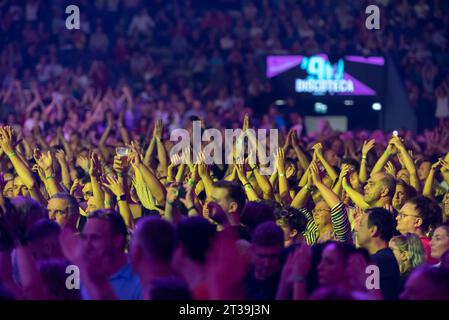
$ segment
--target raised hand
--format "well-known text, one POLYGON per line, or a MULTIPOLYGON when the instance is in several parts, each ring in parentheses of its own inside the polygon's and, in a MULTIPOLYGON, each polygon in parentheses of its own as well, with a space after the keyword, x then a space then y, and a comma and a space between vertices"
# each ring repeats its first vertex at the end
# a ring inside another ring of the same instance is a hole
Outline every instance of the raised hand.
POLYGON ((121 174, 123 175, 127 170, 128 166, 128 162, 126 158, 127 157, 122 157, 119 155, 115 155, 114 157, 113 168, 119 175, 121 174))
POLYGON ((385 167, 386 172, 391 175, 391 176, 396 177, 396 170, 394 166, 391 161, 388 161, 385 167))
POLYGON ((125 195, 125 191, 123 187, 123 184, 118 181, 115 177, 110 176, 106 176, 106 181, 108 182, 103 182, 103 185, 110 190, 111 190, 114 195, 118 197, 124 195, 125 195))
POLYGON ((284 161, 285 154, 283 148, 278 148, 278 151, 276 155, 276 165, 280 176, 281 174, 284 175, 285 173, 285 159, 284 161))
POLYGON ((95 177, 98 178, 101 174, 101 163, 99 158, 97 154, 93 152, 92 153, 90 158, 89 167, 89 174, 91 177, 95 177))
POLYGON ((292 129, 291 139, 291 143, 292 147, 296 149, 297 148, 299 148, 298 139, 296 130, 294 130, 292 129))
POLYGON ((318 157, 319 158, 323 156, 323 147, 321 143, 316 143, 312 148, 313 151, 314 149, 314 156, 318 157))
POLYGON ((87 157, 83 156, 79 156, 76 160, 76 165, 80 167, 86 172, 90 171, 89 170, 89 159, 87 157))
POLYGON ((11 132, 4 127, 0 127, 0 146, 5 153, 8 154, 12 153, 14 150, 14 145, 13 147, 11 132))
POLYGON ((365 140, 362 147, 362 156, 366 156, 369 152, 375 145, 375 139, 372 139, 368 141, 365 140))
POLYGON ((59 149, 55 151, 55 156, 56 160, 60 163, 62 163, 66 161, 66 155, 64 150, 60 149, 59 149))
POLYGON ((310 170, 309 174, 311 177, 314 185, 316 185, 319 183, 321 183, 321 179, 320 174, 317 163, 316 162, 312 162, 310 166, 310 170))
POLYGON ((33 156, 35 160, 38 165, 43 171, 47 171, 52 168, 52 161, 53 163, 51 152, 49 151, 42 153, 41 152, 39 149, 35 149, 33 153, 33 156))
POLYGON ((155 124, 153 131, 153 138, 159 140, 162 138, 162 134, 163 126, 162 120, 158 119, 155 124))

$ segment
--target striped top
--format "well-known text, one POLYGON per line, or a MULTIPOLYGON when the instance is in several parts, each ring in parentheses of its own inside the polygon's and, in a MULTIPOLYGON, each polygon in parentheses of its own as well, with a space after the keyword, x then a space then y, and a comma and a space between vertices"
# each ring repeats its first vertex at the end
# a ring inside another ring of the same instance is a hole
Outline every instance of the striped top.
MULTIPOLYGON (((333 228, 333 232, 327 240, 334 240, 342 242, 352 242, 352 237, 351 228, 348 216, 345 205, 341 202, 331 208, 330 214, 333 228)), ((301 208, 300 211, 306 216, 307 220, 307 224, 306 229, 303 233, 303 235, 306 240, 307 244, 312 245, 317 243, 320 236, 318 228, 314 220, 311 212, 305 208, 301 208)))

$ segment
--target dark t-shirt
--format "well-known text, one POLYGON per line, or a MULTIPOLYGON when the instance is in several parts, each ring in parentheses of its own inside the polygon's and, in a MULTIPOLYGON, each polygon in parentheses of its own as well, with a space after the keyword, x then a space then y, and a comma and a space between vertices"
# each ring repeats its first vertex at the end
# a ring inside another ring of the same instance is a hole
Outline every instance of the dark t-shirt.
POLYGON ((245 279, 245 287, 247 292, 247 296, 248 300, 275 300, 281 274, 280 271, 276 273, 270 277, 264 280, 259 280, 255 278, 254 267, 251 267, 245 279))
POLYGON ((379 267, 380 275, 380 288, 385 300, 397 300, 400 294, 401 282, 399 267, 392 251, 390 248, 385 248, 380 250, 371 256, 373 262, 379 267))

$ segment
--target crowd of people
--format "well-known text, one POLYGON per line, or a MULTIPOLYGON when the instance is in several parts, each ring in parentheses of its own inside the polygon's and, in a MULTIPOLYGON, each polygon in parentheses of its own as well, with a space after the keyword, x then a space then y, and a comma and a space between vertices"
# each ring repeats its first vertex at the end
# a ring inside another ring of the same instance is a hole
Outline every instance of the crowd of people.
POLYGON ((186 300, 229 299, 267 300, 340 299, 449 299, 449 126, 447 106, 448 80, 444 71, 448 13, 446 1, 400 1, 399 6, 388 1, 378 1, 387 16, 385 29, 371 32, 357 26, 366 18, 363 2, 303 1, 224 1, 220 10, 186 1, 150 1, 128 0, 80 1, 81 30, 66 30, 64 8, 58 0, 49 7, 39 0, 8 1, 0 3, 0 80, 0 297, 6 299, 121 299, 186 300), (393 55, 403 75, 411 103, 418 111, 437 102, 439 122, 417 134, 403 129, 393 132, 358 130, 339 132, 323 121, 316 132, 307 132, 293 97, 286 97, 287 105, 281 108, 273 104, 275 95, 259 68, 266 54, 282 54, 291 52, 308 55, 322 52, 393 55), (193 155, 194 146, 173 157, 172 130, 184 128, 192 135, 193 121, 201 121, 201 129, 241 129, 248 137, 246 144, 263 153, 272 147, 257 140, 250 129, 279 129, 279 148, 275 153, 275 171, 269 176, 261 174, 266 163, 237 158, 235 147, 232 164, 206 164, 205 154, 193 155), (68 270, 79 270, 79 288, 75 276, 69 279, 68 270))

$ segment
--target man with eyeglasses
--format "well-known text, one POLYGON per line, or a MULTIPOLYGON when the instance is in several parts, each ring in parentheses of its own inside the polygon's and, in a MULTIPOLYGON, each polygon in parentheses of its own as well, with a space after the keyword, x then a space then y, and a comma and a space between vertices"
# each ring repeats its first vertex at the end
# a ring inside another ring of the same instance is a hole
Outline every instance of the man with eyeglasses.
POLYGON ((49 218, 57 223, 62 227, 68 227, 72 230, 77 230, 77 226, 79 215, 79 207, 77 202, 75 198, 70 195, 66 193, 55 193, 49 200, 47 206, 49 218))
POLYGON ((434 264, 438 262, 431 257, 431 251, 429 234, 433 228, 442 223, 442 211, 439 205, 433 200, 423 196, 417 196, 407 201, 400 210, 396 218, 397 222, 397 229, 401 234, 412 233, 417 234, 420 238, 425 250, 428 263, 434 264))

